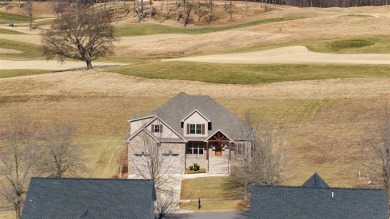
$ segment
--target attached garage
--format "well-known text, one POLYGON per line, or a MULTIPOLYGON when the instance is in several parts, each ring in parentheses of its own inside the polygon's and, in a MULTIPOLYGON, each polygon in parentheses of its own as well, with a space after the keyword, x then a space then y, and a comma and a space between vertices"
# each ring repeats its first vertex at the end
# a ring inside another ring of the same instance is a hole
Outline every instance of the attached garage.
POLYGON ((184 171, 181 171, 180 164, 180 155, 178 154, 162 154, 157 158, 150 158, 149 155, 143 154, 134 154, 133 156, 133 160, 134 164, 132 165, 134 169, 133 170, 136 175, 148 175, 150 167, 154 166, 157 168, 161 167, 160 172, 160 173, 169 174, 180 174, 184 171))

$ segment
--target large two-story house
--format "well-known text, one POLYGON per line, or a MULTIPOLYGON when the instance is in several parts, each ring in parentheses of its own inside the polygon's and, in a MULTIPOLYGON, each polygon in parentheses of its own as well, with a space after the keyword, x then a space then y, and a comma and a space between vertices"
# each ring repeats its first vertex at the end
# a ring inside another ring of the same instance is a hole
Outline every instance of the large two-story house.
POLYGON ((166 171, 176 174, 181 174, 185 172, 186 168, 196 163, 208 173, 229 173, 234 159, 244 155, 245 151, 250 151, 251 140, 249 132, 250 126, 241 120, 213 99, 208 96, 201 96, 189 95, 183 92, 178 94, 156 110, 148 114, 131 118, 129 119, 130 125, 130 131, 127 140, 129 150, 129 174, 134 175, 151 165, 145 158, 151 154, 151 147, 159 147, 159 152, 163 161, 161 165, 166 171))

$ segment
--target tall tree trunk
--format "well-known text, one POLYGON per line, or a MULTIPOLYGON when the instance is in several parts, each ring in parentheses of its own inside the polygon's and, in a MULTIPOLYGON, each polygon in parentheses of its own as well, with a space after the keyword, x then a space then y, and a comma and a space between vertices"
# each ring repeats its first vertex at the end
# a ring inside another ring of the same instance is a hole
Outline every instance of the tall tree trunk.
POLYGON ((85 61, 87 65, 87 70, 93 69, 92 62, 92 61, 88 59, 85 61))
POLYGON ((210 2, 209 6, 210 10, 209 17, 209 21, 207 22, 211 23, 213 8, 213 4, 212 0, 209 0, 210 2))
POLYGON ((14 204, 15 212, 16 219, 20 219, 21 217, 21 203, 20 201, 16 201, 18 202, 14 204))
POLYGON ((230 13, 229 11, 231 19, 232 19, 232 0, 230 0, 230 8, 229 6, 230 13))
POLYGON ((179 15, 178 12, 179 14, 178 9, 178 0, 176 0, 176 21, 180 20, 179 19, 179 15))
POLYGON ((143 18, 143 13, 144 9, 143 0, 141 0, 141 10, 142 16, 143 18))
POLYGON ((200 0, 198 0, 198 21, 202 20, 201 19, 201 13, 200 9, 201 5, 200 4, 200 0))

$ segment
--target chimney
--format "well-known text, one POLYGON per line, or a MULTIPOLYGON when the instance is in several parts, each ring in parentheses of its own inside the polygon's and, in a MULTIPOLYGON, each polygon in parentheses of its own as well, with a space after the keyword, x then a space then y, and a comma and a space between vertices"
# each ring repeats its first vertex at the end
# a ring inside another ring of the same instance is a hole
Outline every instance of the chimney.
POLYGON ((334 192, 332 192, 331 194, 332 200, 334 197, 334 192))

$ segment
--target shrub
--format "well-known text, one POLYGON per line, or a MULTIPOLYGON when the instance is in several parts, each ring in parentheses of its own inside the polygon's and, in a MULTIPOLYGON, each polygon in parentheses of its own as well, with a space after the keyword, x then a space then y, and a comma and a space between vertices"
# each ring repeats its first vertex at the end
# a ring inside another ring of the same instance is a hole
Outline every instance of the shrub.
POLYGON ((198 164, 194 163, 193 165, 193 169, 194 171, 198 171, 200 168, 200 166, 198 164))
POLYGON ((194 170, 194 167, 193 166, 189 166, 189 170, 192 171, 194 170))

